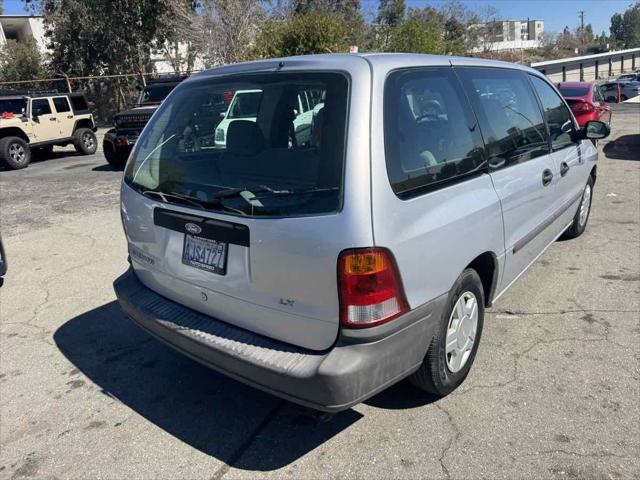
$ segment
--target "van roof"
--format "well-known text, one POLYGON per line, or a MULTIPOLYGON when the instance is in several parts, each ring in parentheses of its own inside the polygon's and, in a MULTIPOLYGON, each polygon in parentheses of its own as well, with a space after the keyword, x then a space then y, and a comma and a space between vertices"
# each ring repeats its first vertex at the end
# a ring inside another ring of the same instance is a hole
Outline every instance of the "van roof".
POLYGON ((538 71, 529 67, 507 62, 467 57, 406 53, 360 53, 356 54, 344 53, 305 55, 252 61, 216 67, 193 75, 193 79, 212 76, 259 72, 275 71, 288 66, 298 68, 305 65, 316 68, 322 63, 322 68, 332 69, 331 68, 347 70, 361 66, 363 61, 368 63, 372 69, 381 69, 386 70, 409 66, 423 65, 428 66, 479 66, 497 68, 506 68, 523 70, 541 75, 538 71))

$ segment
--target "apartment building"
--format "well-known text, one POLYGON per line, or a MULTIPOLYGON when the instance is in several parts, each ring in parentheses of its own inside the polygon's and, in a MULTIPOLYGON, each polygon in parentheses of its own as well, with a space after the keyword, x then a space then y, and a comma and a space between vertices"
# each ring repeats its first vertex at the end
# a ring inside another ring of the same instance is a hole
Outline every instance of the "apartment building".
POLYGON ((519 49, 537 48, 541 46, 544 32, 544 20, 540 19, 525 19, 523 20, 494 20, 489 22, 473 25, 472 27, 479 35, 479 45, 473 50, 477 52, 488 51, 521 50, 519 49))

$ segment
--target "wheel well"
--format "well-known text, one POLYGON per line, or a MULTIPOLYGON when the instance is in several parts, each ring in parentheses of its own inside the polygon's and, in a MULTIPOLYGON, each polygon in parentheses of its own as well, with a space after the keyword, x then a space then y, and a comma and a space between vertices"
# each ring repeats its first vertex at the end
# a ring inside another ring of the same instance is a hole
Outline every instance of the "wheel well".
POLYGON ((484 252, 473 260, 467 267, 475 270, 478 274, 482 283, 485 297, 484 302, 486 307, 491 307, 491 300, 495 292, 497 281, 497 277, 498 269, 496 256, 490 252, 484 252))
POLYGON ((596 181, 597 175, 597 166, 594 166, 591 171, 590 175, 592 178, 594 186, 596 181))
POLYGON ((15 127, 9 127, 1 129, 0 130, 0 138, 4 138, 6 137, 13 136, 18 137, 29 143, 29 139, 27 135, 20 129, 15 127))

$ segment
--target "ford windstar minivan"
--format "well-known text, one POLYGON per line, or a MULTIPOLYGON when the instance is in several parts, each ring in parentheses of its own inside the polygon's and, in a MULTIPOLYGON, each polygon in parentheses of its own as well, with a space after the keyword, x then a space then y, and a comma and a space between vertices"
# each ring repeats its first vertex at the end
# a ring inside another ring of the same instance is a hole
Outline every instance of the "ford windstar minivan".
POLYGON ((578 237, 586 228, 596 176, 597 151, 589 140, 607 137, 608 125, 593 120, 580 130, 568 106, 551 83, 538 71, 510 64, 476 59, 406 54, 342 55, 285 58, 225 66, 192 76, 173 91, 146 126, 129 159, 122 184, 121 209, 131 268, 113 284, 124 311, 142 328, 179 351, 228 376, 290 400, 324 411, 344 410, 406 377, 426 391, 443 397, 458 387, 469 373, 481 339, 485 312, 558 236, 578 237), (227 124, 223 143, 214 138, 221 116, 209 107, 215 97, 251 90, 256 114, 227 124), (306 111, 301 113, 300 98, 313 99, 306 111), (302 143, 296 133, 304 128, 310 133, 302 143))

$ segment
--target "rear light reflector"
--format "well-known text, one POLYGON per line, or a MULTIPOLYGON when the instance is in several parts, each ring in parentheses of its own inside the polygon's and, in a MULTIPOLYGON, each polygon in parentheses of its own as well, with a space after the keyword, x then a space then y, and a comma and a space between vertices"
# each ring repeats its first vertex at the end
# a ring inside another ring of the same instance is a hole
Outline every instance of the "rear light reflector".
POLYGON ((571 108, 573 112, 587 112, 592 111, 594 110, 594 106, 592 104, 584 102, 577 102, 571 104, 571 108))
POLYGON ((365 328, 381 324, 389 321, 408 311, 408 306, 394 258, 388 250, 380 248, 366 248, 349 250, 342 252, 338 261, 338 283, 340 303, 340 321, 343 326, 351 328, 365 328))

